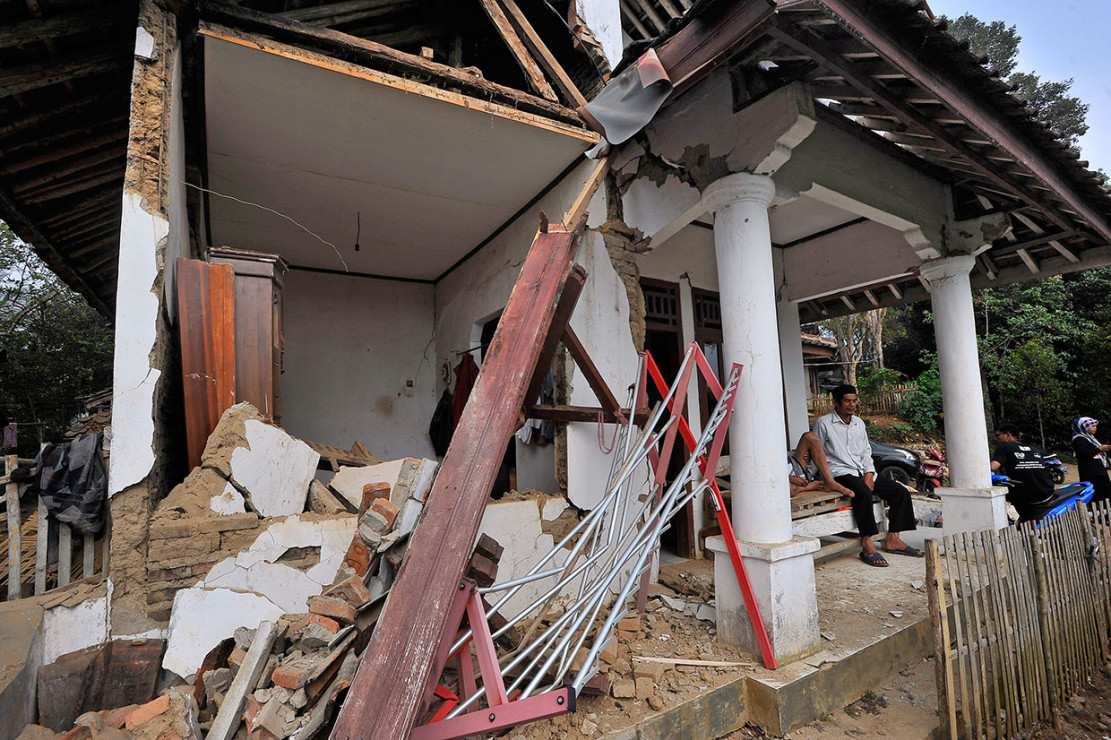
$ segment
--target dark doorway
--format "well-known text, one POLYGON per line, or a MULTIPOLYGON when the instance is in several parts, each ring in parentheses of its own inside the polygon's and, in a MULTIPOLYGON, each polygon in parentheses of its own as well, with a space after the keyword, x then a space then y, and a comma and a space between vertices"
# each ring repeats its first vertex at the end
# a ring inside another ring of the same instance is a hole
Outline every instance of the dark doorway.
MULTIPOLYGON (((684 353, 681 330, 681 316, 678 284, 642 277, 641 284, 646 306, 646 324, 645 349, 650 352, 665 379, 670 382, 679 371, 684 353)), ((661 546, 685 558, 694 558, 696 554, 694 531, 693 504, 689 504, 677 514, 671 526, 661 535, 661 546)), ((669 462, 668 475, 669 481, 679 472, 686 458, 686 448, 680 438, 669 462)), ((663 398, 649 382, 648 395, 648 404, 651 408, 663 398)))

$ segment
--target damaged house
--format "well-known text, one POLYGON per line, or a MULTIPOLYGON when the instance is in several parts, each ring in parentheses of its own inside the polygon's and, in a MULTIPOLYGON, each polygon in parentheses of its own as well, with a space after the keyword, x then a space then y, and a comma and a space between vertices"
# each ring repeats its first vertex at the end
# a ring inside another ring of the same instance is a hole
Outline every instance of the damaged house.
MULTIPOLYGON (((398 537, 410 537, 408 555, 374 641, 401 646, 417 680, 401 682, 387 660, 353 679, 359 715, 379 717, 384 738, 412 731, 455 585, 467 566, 480 530, 497 542, 501 581, 524 575, 562 535, 601 504, 621 450, 610 444, 623 418, 641 418, 624 401, 647 348, 668 378, 679 372, 688 344, 699 344, 723 381, 734 362, 743 366, 729 423, 733 525, 763 626, 754 630, 722 537, 698 538, 709 522, 701 499, 680 508, 666 546, 687 558, 717 552, 717 635, 725 643, 786 663, 820 644, 813 558, 822 530, 793 520, 783 455, 809 426, 800 323, 928 298, 935 314, 952 487, 941 490, 947 528, 1003 527, 1002 491, 990 487, 971 289, 1111 264, 1111 200, 1092 174, 920 0, 361 0, 13 1, 0 4, 0 217, 115 326, 106 591, 72 649, 124 638, 170 638, 161 666, 183 679, 197 672, 212 647, 244 623, 214 627, 208 646, 174 630, 177 613, 251 614, 251 628, 302 612, 357 625, 348 600, 329 595, 352 575, 373 594, 370 552, 352 553, 353 540, 387 555, 398 537), (534 244, 567 233, 562 262, 530 275, 539 310, 526 321, 508 305, 534 244), (583 280, 560 352, 539 351, 573 259, 583 280), (479 367, 518 380, 480 396, 458 417, 479 367), (553 360, 545 400, 525 397, 537 357, 553 360), (418 575, 414 560, 434 553, 420 532, 440 525, 444 546, 418 575), (484 464, 461 480, 450 460, 466 446, 484 464), (445 457, 428 432, 434 421, 459 428, 445 457), (515 476, 492 492, 526 492, 486 505, 500 464, 515 476), (514 435, 519 408, 552 427, 514 435), (447 528, 448 485, 458 486, 459 528, 447 528), (531 352, 514 357, 507 338, 523 336, 532 321, 531 352), (599 379, 615 393, 624 412, 601 400, 599 379), (433 626, 399 616, 426 608, 433 626), (517 397, 500 423, 491 408, 517 397)), ((694 384, 684 398, 696 436, 710 418, 712 400, 694 384)), ((640 493, 651 488, 646 464, 632 483, 640 493)))

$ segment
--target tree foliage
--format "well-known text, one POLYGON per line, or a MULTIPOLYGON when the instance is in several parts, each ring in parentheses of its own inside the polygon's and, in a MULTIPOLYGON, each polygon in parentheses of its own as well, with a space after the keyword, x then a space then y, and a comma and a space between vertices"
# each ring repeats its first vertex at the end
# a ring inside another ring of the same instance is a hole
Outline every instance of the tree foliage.
POLYGON ((1024 100, 1034 113, 1035 118, 1044 122, 1074 147, 1078 140, 1089 129, 1085 121, 1089 106, 1076 97, 1069 95, 1073 82, 1072 78, 1061 81, 1044 80, 1035 72, 1015 71, 1021 38, 1014 25, 1008 26, 1003 21, 983 22, 968 12, 954 20, 948 19, 951 34, 956 38, 968 40, 971 52, 988 57, 990 63, 1008 83, 1015 87, 1015 95, 1024 100))
POLYGON ((39 259, 30 247, 15 237, 7 225, 0 222, 0 418, 26 426, 20 435, 20 454, 34 454, 39 440, 59 440, 71 419, 82 410, 81 396, 110 387, 112 365, 112 339, 110 325, 82 297, 68 289, 39 259))

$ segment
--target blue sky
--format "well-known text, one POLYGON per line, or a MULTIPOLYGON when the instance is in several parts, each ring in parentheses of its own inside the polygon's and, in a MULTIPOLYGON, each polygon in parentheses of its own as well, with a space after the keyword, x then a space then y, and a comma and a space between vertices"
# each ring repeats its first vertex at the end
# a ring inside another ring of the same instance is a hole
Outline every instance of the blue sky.
POLYGON ((1089 161, 1091 169, 1101 168, 1111 173, 1111 67, 1106 45, 1111 43, 1111 0, 927 0, 935 14, 955 18, 968 11, 984 22, 999 20, 1015 26, 1021 38, 1017 69, 1038 74, 1044 79, 1059 80, 1074 78, 1072 93, 1090 106, 1086 120, 1090 128, 1088 133, 1080 139, 1081 158, 1089 161))

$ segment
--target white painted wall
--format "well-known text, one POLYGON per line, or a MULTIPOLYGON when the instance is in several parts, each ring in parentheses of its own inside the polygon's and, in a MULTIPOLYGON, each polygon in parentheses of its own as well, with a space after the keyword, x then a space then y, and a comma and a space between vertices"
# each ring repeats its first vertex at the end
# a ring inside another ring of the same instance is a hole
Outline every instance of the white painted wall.
POLYGON ((650 251, 638 257, 637 262, 642 276, 679 283, 681 274, 687 274, 693 287, 714 291, 719 291, 717 264, 714 251, 713 230, 689 224, 664 243, 657 245, 650 251))
POLYGON ((435 361, 432 348, 434 288, 430 285, 292 270, 286 275, 284 293, 285 351, 282 381, 283 411, 282 425, 293 437, 348 448, 354 440, 362 441, 377 458, 434 457, 427 430, 436 402, 435 361))
MULTIPOLYGON (((636 381, 638 362, 629 327, 629 306, 625 287, 611 264, 601 237, 590 233, 583 241, 577 261, 585 267, 589 275, 571 324, 619 402, 624 403, 628 395, 627 387, 636 381)), ((584 509, 592 509, 604 495, 614 457, 623 451, 616 447, 608 455, 602 450, 599 440, 599 426, 595 423, 568 424, 568 496, 574 505, 584 509)), ((577 366, 571 379, 572 389, 570 401, 572 405, 597 406, 597 398, 577 366)), ((614 439, 615 425, 602 425, 602 438, 607 445, 614 439)), ((635 486, 647 486, 647 466, 641 473, 633 477, 635 486)))
POLYGON ((45 611, 43 621, 43 656, 42 665, 49 665, 65 654, 103 643, 107 638, 107 597, 102 597, 82 602, 74 607, 59 606, 45 611))

